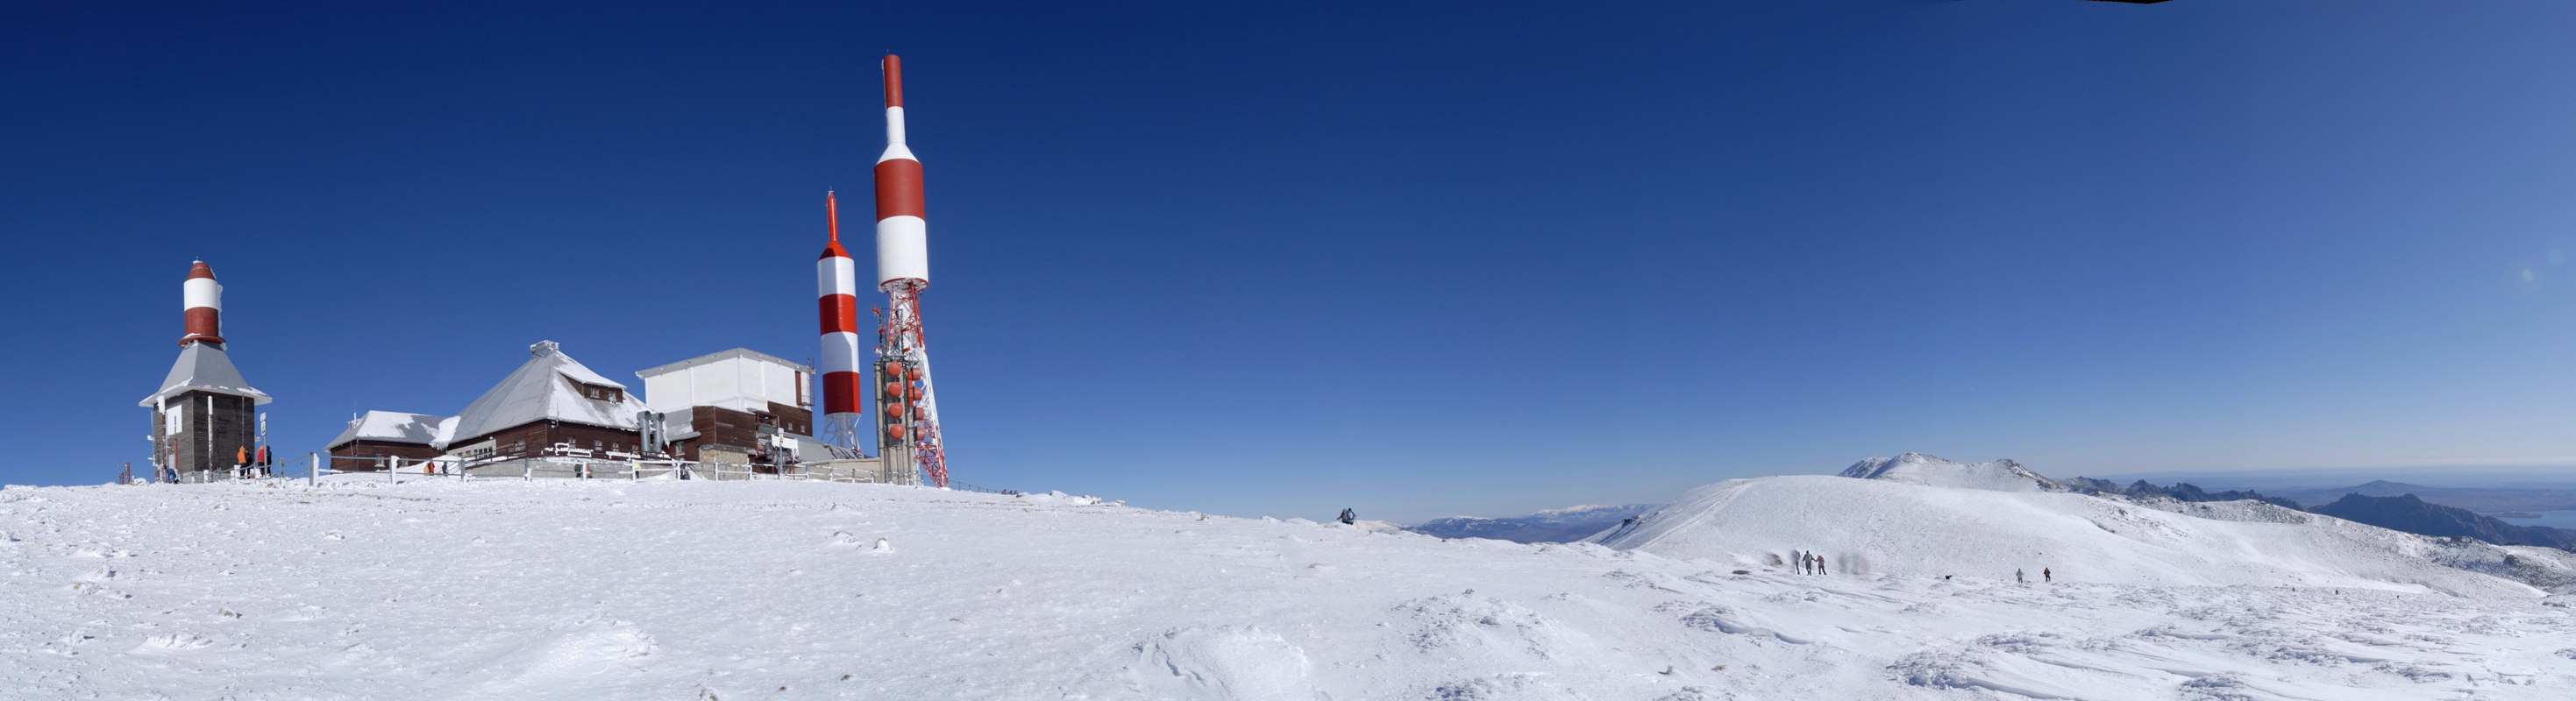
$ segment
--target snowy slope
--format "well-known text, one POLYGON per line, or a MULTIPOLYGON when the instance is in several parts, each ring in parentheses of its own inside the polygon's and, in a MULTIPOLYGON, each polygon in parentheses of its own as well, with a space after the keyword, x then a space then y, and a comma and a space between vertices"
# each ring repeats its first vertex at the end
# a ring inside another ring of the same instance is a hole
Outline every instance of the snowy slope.
MULTIPOLYGON (((1803 576, 1579 544, 1530 546, 1308 523, 1143 510, 1061 495, 995 496, 887 486, 781 482, 427 481, 391 485, 371 476, 318 488, 237 484, 0 489, 0 698, 904 699, 1917 699, 2554 698, 2576 685, 2576 617, 2528 596, 2463 598, 2385 588, 2213 587, 2081 582, 2020 586, 1972 571, 1957 579, 1866 574, 1803 576)), ((1931 487, 1812 476, 1876 493, 1931 487)))
POLYGON ((2066 581, 2151 585, 2280 585, 2438 592, 2485 597, 2535 597, 2544 592, 2524 584, 2443 564, 2482 553, 2500 568, 2507 551, 2482 544, 2463 545, 2245 501, 2204 508, 2196 515, 2078 494, 1935 487, 1908 482, 1819 476, 1780 476, 1722 482, 1698 488, 1642 518, 1636 527, 1603 534, 1595 540, 1610 547, 1763 568, 1793 550, 1816 551, 1830 559, 1829 570, 1929 576, 1962 575, 2009 579, 2017 568, 2036 579, 2045 567, 2066 581))

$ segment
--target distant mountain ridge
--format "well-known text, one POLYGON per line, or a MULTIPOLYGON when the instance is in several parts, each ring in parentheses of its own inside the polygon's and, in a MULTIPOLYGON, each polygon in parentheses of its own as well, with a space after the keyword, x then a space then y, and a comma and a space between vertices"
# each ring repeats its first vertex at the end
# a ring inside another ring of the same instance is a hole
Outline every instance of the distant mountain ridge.
POLYGON ((2060 481, 2071 489, 2080 493, 2107 494, 2133 497, 2160 496, 2187 502, 2218 502, 2244 500, 2252 500, 2294 509, 2302 508, 2298 502, 2290 499, 2265 495, 2251 490, 2229 490, 2213 493, 2188 483, 2178 482, 2169 487, 2161 486, 2142 480, 2125 485, 2105 480, 2077 477, 2060 481))
POLYGON ((1586 505, 1544 510, 1523 516, 1497 518, 1466 516, 1440 518, 1409 527, 1405 530, 1443 538, 1484 538, 1525 543, 1569 542, 1582 539, 1621 523, 1625 519, 1653 508, 1655 504, 1624 504, 1620 505, 1586 505))
POLYGON ((2374 481, 2348 487, 2275 489, 2275 495, 2310 503, 2323 503, 2338 499, 2347 494, 2358 494, 2375 497, 2392 497, 2414 494, 2433 503, 2462 508, 2477 512, 2576 510, 2576 490, 2557 488, 2437 487, 2384 480, 2374 481))
POLYGON ((2336 502, 2308 509, 2312 512, 2399 531, 2436 536, 2460 536, 2498 544, 2528 544, 2576 550, 2576 531, 2548 527, 2516 525, 2462 508, 2430 503, 2411 493, 2398 496, 2371 496, 2352 492, 2336 502))

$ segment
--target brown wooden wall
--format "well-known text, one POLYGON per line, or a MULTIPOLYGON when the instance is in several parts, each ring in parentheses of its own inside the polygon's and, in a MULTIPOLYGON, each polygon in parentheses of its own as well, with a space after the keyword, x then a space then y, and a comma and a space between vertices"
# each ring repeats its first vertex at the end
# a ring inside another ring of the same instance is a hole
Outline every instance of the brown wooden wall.
POLYGON ((375 471, 380 469, 376 463, 358 459, 341 460, 336 458, 372 458, 390 456, 402 458, 406 464, 422 461, 441 456, 444 452, 427 445, 369 440, 354 440, 349 443, 330 447, 327 454, 335 458, 330 464, 330 469, 337 471, 375 471))
POLYGON ((545 448, 557 442, 568 441, 583 449, 634 452, 638 450, 639 438, 635 431, 563 422, 540 420, 453 442, 450 446, 464 446, 478 443, 488 438, 495 441, 494 457, 525 457, 542 455, 545 448))
MULTIPOLYGON (((701 460, 697 449, 707 445, 725 445, 748 449, 756 445, 761 419, 753 413, 710 406, 692 406, 690 427, 698 433, 697 437, 673 442, 673 452, 688 460, 701 460)), ((767 405, 780 430, 810 436, 812 429, 810 409, 772 402, 767 405)))
POLYGON ((154 436, 157 453, 166 465, 174 467, 183 475, 203 470, 228 478, 240 448, 248 447, 255 449, 257 412, 255 403, 247 397, 190 390, 169 401, 180 404, 184 416, 181 433, 167 434, 156 409, 154 436))

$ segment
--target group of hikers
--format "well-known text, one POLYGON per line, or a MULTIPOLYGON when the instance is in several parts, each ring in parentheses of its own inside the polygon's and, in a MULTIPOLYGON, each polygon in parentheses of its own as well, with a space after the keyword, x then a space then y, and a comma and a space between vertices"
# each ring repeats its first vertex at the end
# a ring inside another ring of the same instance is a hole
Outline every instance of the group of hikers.
MULTIPOLYGON (((1828 575, 1826 560, 1819 554, 1806 551, 1793 551, 1789 556, 1789 563, 1798 574, 1828 575)), ((2024 570, 2017 568, 2014 573, 2016 583, 2026 583, 2026 576, 2024 570)), ((2042 568, 2043 582, 2053 582, 2053 570, 2049 568, 2042 568)), ((1942 579, 1949 580, 1952 575, 1943 575, 1942 579)))

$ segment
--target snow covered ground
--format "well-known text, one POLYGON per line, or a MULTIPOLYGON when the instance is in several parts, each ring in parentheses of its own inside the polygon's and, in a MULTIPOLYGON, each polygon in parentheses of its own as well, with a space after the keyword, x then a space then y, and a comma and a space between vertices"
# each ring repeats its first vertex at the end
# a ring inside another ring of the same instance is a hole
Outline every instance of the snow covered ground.
MULTIPOLYGON (((1740 561, 1739 553, 1821 546, 1818 534, 1687 558, 1593 544, 1527 545, 1326 524, 1143 510, 1061 495, 1004 496, 825 482, 351 481, 327 484, 5 488, 0 503, 0 698, 1218 699, 2545 699, 2576 689, 2576 614, 2527 586, 2401 582, 2372 586, 2368 570, 2331 583, 2101 581, 2091 566, 2068 582, 2023 585, 1965 568, 1948 580, 1891 567, 1814 577, 1740 561)), ((1832 477, 1805 477, 1898 489, 1968 491, 1832 477)))

